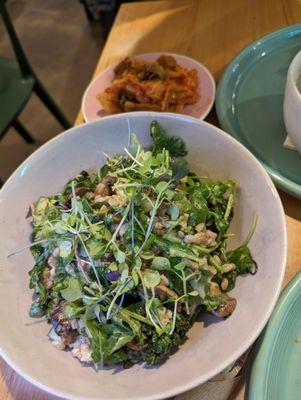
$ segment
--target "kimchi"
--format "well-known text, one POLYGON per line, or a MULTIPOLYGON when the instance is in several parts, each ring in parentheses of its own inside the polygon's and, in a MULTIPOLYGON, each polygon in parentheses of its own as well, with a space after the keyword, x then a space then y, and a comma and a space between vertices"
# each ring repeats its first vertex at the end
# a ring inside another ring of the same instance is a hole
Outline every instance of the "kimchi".
POLYGON ((132 111, 162 111, 181 112, 185 105, 193 104, 197 102, 199 98, 199 85, 197 72, 195 69, 189 70, 180 66, 172 56, 168 55, 162 55, 152 62, 142 61, 127 57, 115 67, 114 72, 115 75, 111 85, 102 92, 97 97, 105 111, 111 114, 132 111))

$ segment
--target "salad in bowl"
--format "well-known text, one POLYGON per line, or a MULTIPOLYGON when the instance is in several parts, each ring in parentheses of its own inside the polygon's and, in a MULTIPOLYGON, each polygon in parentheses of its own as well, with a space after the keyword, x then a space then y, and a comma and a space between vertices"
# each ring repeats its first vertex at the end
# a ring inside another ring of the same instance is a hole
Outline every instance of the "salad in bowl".
POLYGON ((85 170, 68 182, 60 193, 39 199, 30 209, 33 228, 33 243, 31 250, 36 262, 30 273, 30 288, 34 288, 34 300, 29 312, 32 317, 40 317, 45 315, 51 326, 48 336, 58 349, 72 349, 72 354, 82 362, 106 365, 121 363, 126 368, 142 360, 151 365, 161 363, 184 341, 187 332, 200 312, 212 312, 223 319, 229 317, 235 310, 237 300, 228 293, 234 288, 237 276, 256 272, 257 267, 247 246, 254 229, 254 225, 245 241, 233 250, 227 249, 227 239, 231 234, 229 230, 236 193, 236 182, 229 180, 214 181, 192 172, 185 157, 187 153, 185 142, 179 137, 167 135, 162 126, 155 121, 149 126, 153 144, 148 150, 142 147, 135 134, 131 135, 128 149, 124 147, 124 153, 110 156, 96 173, 88 174, 85 170))

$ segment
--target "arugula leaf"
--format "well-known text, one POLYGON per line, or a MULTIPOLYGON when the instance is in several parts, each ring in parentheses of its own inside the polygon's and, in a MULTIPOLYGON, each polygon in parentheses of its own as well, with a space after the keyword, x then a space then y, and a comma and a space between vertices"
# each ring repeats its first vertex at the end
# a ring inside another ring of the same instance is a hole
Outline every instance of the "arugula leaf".
POLYGON ((212 272, 209 270, 205 270, 205 269, 197 276, 192 278, 189 282, 189 284, 193 290, 193 291, 197 291, 200 298, 201 298, 203 302, 205 298, 209 289, 211 280, 213 276, 212 272))
POLYGON ((202 191, 200 186, 196 186, 191 190, 190 195, 190 199, 193 206, 194 207, 199 210, 204 208, 208 208, 207 206, 207 202, 203 195, 202 191))
POLYGON ((164 148, 169 151, 170 156, 175 157, 181 157, 186 156, 187 152, 185 143, 182 138, 175 136, 171 136, 167 135, 164 129, 159 125, 157 121, 152 121, 150 131, 154 144, 153 150, 153 154, 157 154, 162 152, 164 148))
POLYGON ((176 158, 172 163, 172 177, 175 179, 181 179, 188 175, 189 171, 190 171, 190 167, 187 161, 183 158, 176 158))
POLYGON ((106 345, 106 351, 108 355, 110 355, 121 348, 126 344, 132 341, 135 335, 131 334, 126 334, 118 332, 113 332, 108 339, 106 345))
POLYGON ((192 209, 188 223, 189 226, 194 226, 200 223, 201 223, 205 222, 209 213, 209 211, 206 199, 204 197, 200 186, 195 186, 192 190, 190 194, 190 200, 192 205, 192 209))
POLYGON ((96 321, 87 321, 86 323, 87 327, 90 332, 91 336, 92 336, 90 340, 91 341, 92 353, 93 362, 98 363, 100 362, 103 363, 107 354, 106 350, 107 346, 107 337, 103 331, 101 329, 100 325, 98 325, 96 321))
POLYGON ((91 240, 87 241, 87 247, 89 251, 90 256, 94 259, 96 260, 100 258, 103 255, 106 245, 99 241, 100 240, 90 239, 91 240))
POLYGON ((121 363, 127 360, 128 360, 128 354, 126 350, 121 349, 111 354, 106 356, 105 359, 105 364, 109 366, 112 365, 121 363))
POLYGON ((228 261, 235 264, 237 268, 237 271, 242 274, 253 272, 255 273, 257 269, 257 266, 255 262, 252 257, 251 253, 248 247, 246 246, 241 246, 236 249, 227 253, 228 261))
POLYGON ((77 305, 78 304, 72 303, 70 303, 66 305, 64 309, 64 315, 68 318, 72 319, 77 317, 85 313, 85 307, 77 305))

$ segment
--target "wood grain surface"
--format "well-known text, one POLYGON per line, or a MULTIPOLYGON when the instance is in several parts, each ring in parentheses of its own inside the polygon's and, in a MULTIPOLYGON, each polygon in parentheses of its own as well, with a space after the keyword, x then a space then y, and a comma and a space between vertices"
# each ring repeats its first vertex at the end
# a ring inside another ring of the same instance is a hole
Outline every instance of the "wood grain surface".
MULTIPOLYGON (((261 36, 279 28, 299 22, 301 18, 301 0, 295 0, 183 0, 170 0, 163 1, 131 3, 122 5, 108 39, 95 71, 95 75, 108 66, 128 55, 157 51, 166 51, 184 54, 194 58, 207 66, 212 72, 217 82, 229 62, 242 48, 261 36)), ((287 218, 288 238, 288 261, 284 285, 288 282, 301 266, 301 202, 282 192, 280 194, 287 218)), ((0 400, 53 400, 58 398, 41 391, 28 383, 10 368, 4 361, 0 358, 0 400)), ((236 400, 247 398, 246 385, 248 374, 246 370, 245 378, 232 397, 236 400)), ((207 120, 216 124, 217 120, 213 109, 207 120)), ((80 112, 75 123, 80 124, 83 120, 80 112)))

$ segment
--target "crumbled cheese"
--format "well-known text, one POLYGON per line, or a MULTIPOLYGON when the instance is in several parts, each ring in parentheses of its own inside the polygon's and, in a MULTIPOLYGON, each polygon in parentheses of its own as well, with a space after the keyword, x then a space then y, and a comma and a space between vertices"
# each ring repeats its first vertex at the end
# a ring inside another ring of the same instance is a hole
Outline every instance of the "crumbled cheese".
POLYGON ((72 344, 69 346, 73 348, 72 351, 72 355, 77 358, 82 362, 91 362, 92 360, 92 351, 90 347, 89 341, 86 337, 82 336, 79 336, 77 340, 72 344))
POLYGON ((215 240, 217 236, 217 234, 216 233, 209 230, 205 231, 207 232, 201 232, 194 235, 186 235, 184 240, 186 243, 190 243, 197 244, 201 246, 208 247, 212 246, 216 244, 215 240))
POLYGON ((123 195, 114 195, 110 196, 107 196, 107 199, 106 199, 110 206, 114 208, 115 207, 123 207, 126 203, 127 200, 125 196, 123 195))
POLYGON ((53 346, 57 348, 59 350, 64 350, 66 346, 63 341, 60 337, 57 338, 60 338, 51 342, 53 346))

